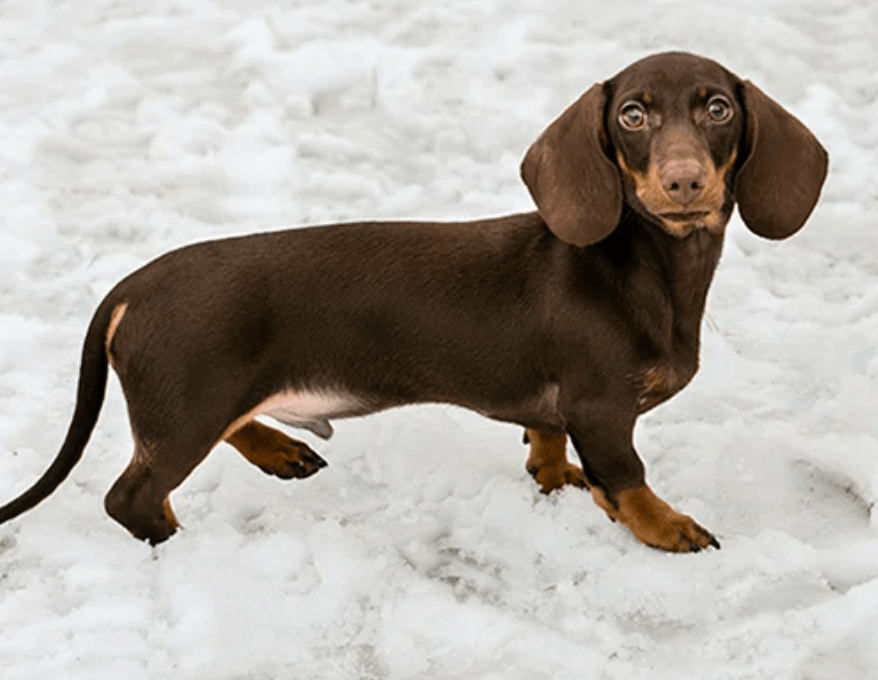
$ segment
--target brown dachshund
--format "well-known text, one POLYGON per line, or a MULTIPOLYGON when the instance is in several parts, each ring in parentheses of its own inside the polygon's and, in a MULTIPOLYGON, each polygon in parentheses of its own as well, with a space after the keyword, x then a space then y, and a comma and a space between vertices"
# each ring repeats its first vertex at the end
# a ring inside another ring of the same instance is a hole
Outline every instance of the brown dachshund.
POLYGON ((685 53, 665 53, 640 60, 603 84, 596 84, 552 123, 527 152, 520 170, 539 211, 468 223, 365 223, 290 230, 200 243, 166 254, 121 281, 100 304, 85 337, 75 412, 60 454, 34 486, 0 509, 0 523, 17 516, 52 494, 82 456, 103 402, 109 364, 117 373, 127 401, 134 442, 133 460, 106 496, 106 510, 136 537, 156 545, 178 528, 168 496, 223 439, 266 472, 284 478, 305 478, 327 464, 305 444, 255 420, 262 415, 330 437, 332 419, 364 415, 404 404, 435 402, 459 405, 524 427, 531 451, 526 466, 545 493, 569 483, 589 488, 597 504, 646 544, 672 551, 696 551, 718 543, 711 533, 661 500, 646 483, 644 467, 631 442, 636 418, 682 389, 697 371, 700 330, 708 288, 720 256, 725 227, 737 201, 743 221, 755 234, 772 239, 786 238, 802 227, 817 201, 827 170, 827 153, 805 127, 749 81, 743 81, 713 61, 685 53), (570 438, 583 467, 566 462, 566 437, 570 438))

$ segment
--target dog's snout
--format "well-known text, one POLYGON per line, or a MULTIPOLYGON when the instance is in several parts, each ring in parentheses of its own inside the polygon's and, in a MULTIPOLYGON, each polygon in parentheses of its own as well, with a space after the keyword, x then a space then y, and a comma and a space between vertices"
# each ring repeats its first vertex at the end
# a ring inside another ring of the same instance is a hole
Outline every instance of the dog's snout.
POLYGON ((661 168, 661 179, 662 187, 671 199, 683 205, 687 205, 697 200, 704 191, 706 184, 706 171, 702 163, 694 159, 670 160, 661 168))

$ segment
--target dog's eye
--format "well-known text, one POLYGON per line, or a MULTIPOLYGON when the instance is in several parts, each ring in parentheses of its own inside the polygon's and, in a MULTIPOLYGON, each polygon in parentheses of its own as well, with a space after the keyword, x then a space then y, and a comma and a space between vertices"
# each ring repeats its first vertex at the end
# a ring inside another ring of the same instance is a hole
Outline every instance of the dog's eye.
POLYGON ((707 104, 706 109, 710 117, 713 122, 725 122, 731 118, 733 111, 731 104, 725 97, 718 95, 711 98, 707 104))
POLYGON ((647 116, 646 112, 641 104, 634 101, 625 103, 620 110, 619 117, 619 121, 622 126, 629 130, 638 130, 646 126, 647 116))

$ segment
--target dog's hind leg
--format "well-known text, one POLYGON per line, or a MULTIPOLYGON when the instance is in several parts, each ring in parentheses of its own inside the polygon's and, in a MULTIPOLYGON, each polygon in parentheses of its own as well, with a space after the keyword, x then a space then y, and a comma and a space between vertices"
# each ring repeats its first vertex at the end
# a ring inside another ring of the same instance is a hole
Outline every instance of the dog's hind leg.
POLYGON ((142 431, 153 432, 157 430, 137 427, 144 422, 132 419, 132 429, 134 433, 135 449, 131 462, 111 488, 105 499, 105 508, 109 515, 125 527, 135 537, 155 545, 168 539, 180 526, 171 508, 169 494, 182 483, 207 456, 217 443, 218 434, 211 434, 211 427, 186 427, 152 436, 139 436, 142 431))
POLYGON ((249 461, 266 473, 284 479, 304 479, 314 474, 328 464, 305 443, 292 438, 277 430, 269 427, 256 420, 251 420, 227 436, 224 440, 234 447, 249 461))
MULTIPOLYGON (((216 442, 212 438, 195 436, 195 431, 179 431, 180 436, 145 443, 135 435, 135 450, 131 462, 111 488, 105 499, 105 507, 109 515, 130 531, 132 535, 153 545, 163 542, 175 533, 179 526, 170 504, 169 494, 186 479, 211 451, 216 442)), ((249 460, 268 473, 284 478, 307 477, 326 466, 326 462, 306 445, 256 421, 250 421, 226 435, 225 439, 239 450, 249 460)))
POLYGON ((209 448, 194 456, 172 456, 170 452, 156 447, 146 447, 136 440, 134 455, 129 465, 111 488, 105 499, 105 508, 109 515, 125 527, 135 537, 155 545, 169 538, 180 527, 170 504, 169 493, 184 480, 209 452, 209 448))

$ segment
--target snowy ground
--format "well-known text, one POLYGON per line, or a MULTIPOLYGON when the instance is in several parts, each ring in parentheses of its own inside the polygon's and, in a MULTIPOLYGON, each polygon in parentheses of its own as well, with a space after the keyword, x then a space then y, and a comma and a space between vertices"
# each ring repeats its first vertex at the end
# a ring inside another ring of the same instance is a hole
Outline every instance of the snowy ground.
POLYGON ((642 420, 636 436, 655 489, 717 533, 724 549, 691 556, 668 555, 643 547, 576 490, 543 498, 526 474, 519 430, 444 407, 408 409, 339 424, 332 442, 315 444, 331 466, 309 481, 284 483, 264 475, 222 445, 174 496, 185 531, 155 551, 133 540, 102 512, 102 496, 128 460, 132 444, 116 381, 91 444, 71 479, 45 505, 0 529, 0 676, 3 680, 68 679, 563 679, 840 680, 878 677, 878 524, 869 513, 878 496, 878 9, 873 0, 743 0, 712 3, 642 0, 636 3, 502 0, 265 2, 261 0, 9 0, 0 9, 0 501, 31 485, 57 451, 71 414, 81 337, 94 306, 115 280, 172 246, 209 237, 327 221, 368 218, 484 216, 530 208, 516 171, 519 159, 540 130, 585 88, 649 52, 678 47, 710 55, 759 85, 805 121, 829 149, 833 165, 823 199, 805 230, 790 242, 764 243, 734 221, 710 300, 700 374, 686 392, 642 420))

